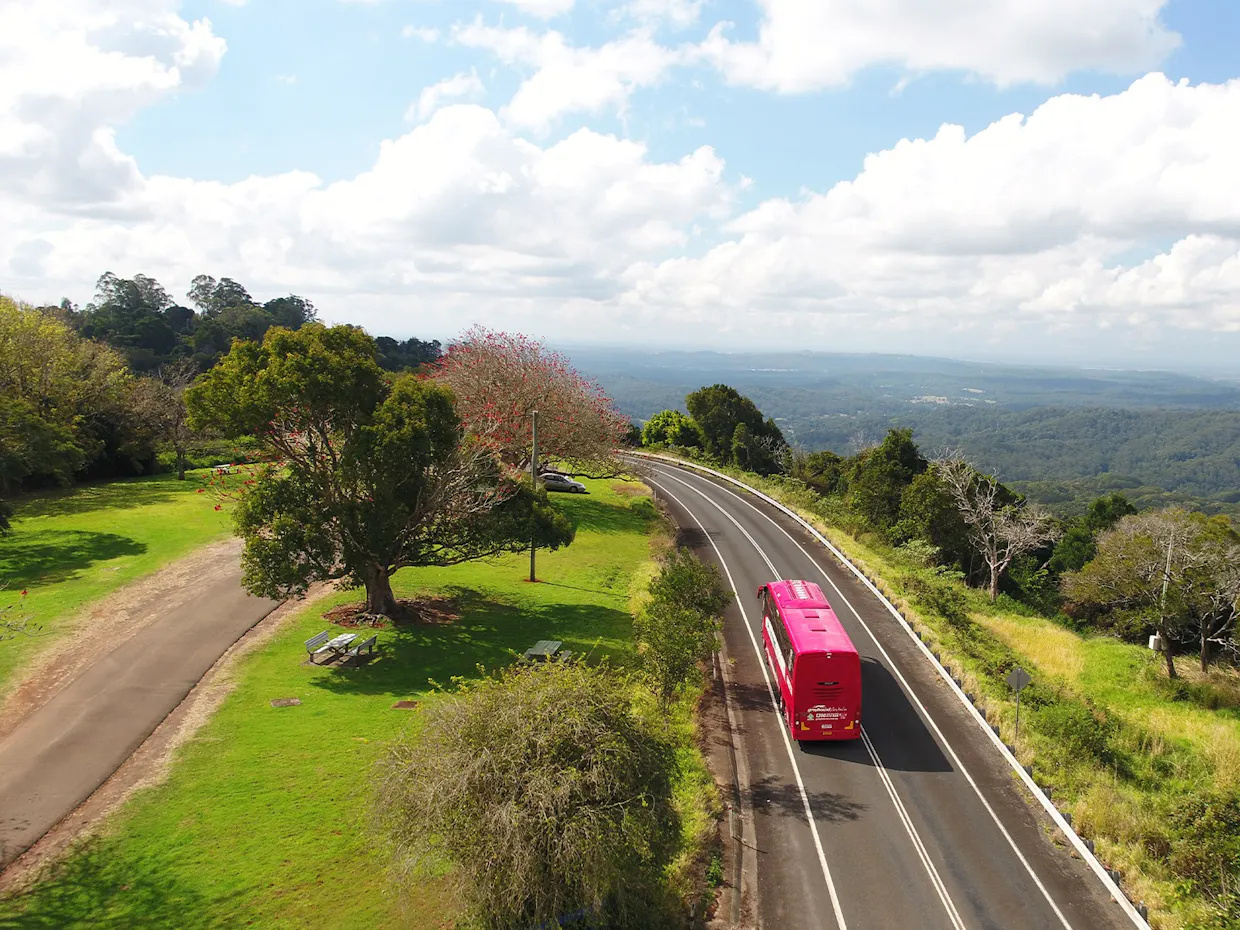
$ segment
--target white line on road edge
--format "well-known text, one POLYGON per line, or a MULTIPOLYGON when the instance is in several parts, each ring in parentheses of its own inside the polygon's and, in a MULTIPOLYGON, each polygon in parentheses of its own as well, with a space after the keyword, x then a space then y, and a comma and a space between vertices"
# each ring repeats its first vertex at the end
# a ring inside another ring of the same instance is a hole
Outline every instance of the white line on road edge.
MULTIPOLYGON (((793 768, 821 868, 826 881, 836 920, 839 930, 848 930, 814 818, 805 786, 785 729, 781 725, 780 730, 788 756, 793 768)), ((727 564, 714 541, 693 512, 670 491, 651 480, 652 484, 678 504, 694 521, 712 546, 727 577, 741 613, 743 623, 756 652, 773 709, 778 713, 778 707, 767 670, 752 630, 747 613, 727 564)))
POLYGON ((946 670, 914 632, 900 612, 850 559, 809 522, 786 506, 757 489, 714 469, 667 456, 638 452, 629 452, 634 455, 666 462, 675 466, 692 468, 718 477, 745 490, 781 511, 807 530, 861 581, 903 627, 910 638, 930 662, 1021 780, 1081 857, 1088 865, 1139 930, 1150 930, 1149 925, 1140 915, 1119 886, 1047 796, 1028 774, 946 670))
MULTIPOLYGON (((769 523, 789 540, 822 575, 866 632, 886 662, 889 671, 898 679, 908 698, 917 708, 976 795, 1043 896, 1066 930, 1073 929, 1044 884, 1036 873, 952 746, 898 667, 851 602, 830 576, 787 530, 758 508, 727 488, 716 485, 719 491, 729 495, 769 523)), ((687 483, 676 479, 688 487, 687 483)))
MULTIPOLYGON (((878 754, 863 727, 861 731, 864 745, 879 775, 884 788, 887 792, 922 864, 955 930, 966 930, 947 889, 931 859, 912 820, 878 754)), ((781 574, 766 552, 743 526, 717 502, 701 491, 682 479, 673 475, 665 475, 697 494, 727 518, 751 544, 765 563, 772 577, 779 578, 781 574)), ((765 657, 759 649, 759 661, 765 664, 765 657)), ((796 541, 789 536, 789 540, 796 546, 796 541)), ((719 488, 727 493, 732 492, 719 488)), ((802 553, 809 557, 801 548, 802 553)), ((754 646, 758 649, 755 639, 754 646)))

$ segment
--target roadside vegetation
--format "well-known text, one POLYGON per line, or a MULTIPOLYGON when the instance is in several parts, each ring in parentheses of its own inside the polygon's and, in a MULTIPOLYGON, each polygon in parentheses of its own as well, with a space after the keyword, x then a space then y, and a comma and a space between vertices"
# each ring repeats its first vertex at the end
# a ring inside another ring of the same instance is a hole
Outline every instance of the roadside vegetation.
MULTIPOLYGON (((712 455, 700 442, 675 447, 649 427, 643 432, 647 445, 712 465, 747 481, 809 518, 902 608, 995 722, 1010 745, 1015 741, 1015 699, 1003 678, 1017 664, 1031 673, 1034 683, 1023 692, 1018 755, 1110 867, 1119 870, 1128 896, 1149 905, 1153 927, 1186 930, 1232 930, 1240 925, 1240 677, 1237 666, 1235 565, 1240 561, 1240 538, 1227 519, 1173 509, 1139 513, 1118 493, 1096 499, 1080 518, 1055 522, 1013 491, 951 453, 928 461, 905 430, 892 430, 882 442, 850 457, 783 449, 777 467, 760 474, 740 468, 737 455, 712 455), (1157 632, 1161 653, 1147 649, 1147 638, 1157 632)), ((677 436, 697 436, 691 422, 675 421, 677 436)))

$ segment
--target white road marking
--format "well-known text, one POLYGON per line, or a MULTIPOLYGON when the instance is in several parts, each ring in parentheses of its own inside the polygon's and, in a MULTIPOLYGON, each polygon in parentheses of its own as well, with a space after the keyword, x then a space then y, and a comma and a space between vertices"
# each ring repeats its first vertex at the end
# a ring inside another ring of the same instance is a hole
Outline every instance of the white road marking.
MULTIPOLYGON (((863 743, 887 792, 940 901, 955 930, 965 930, 965 925, 915 826, 892 781, 863 726, 861 730, 863 743)), ((763 548, 737 520, 715 501, 697 488, 672 474, 662 473, 664 477, 676 481, 700 496, 727 517, 746 538, 766 564, 773 580, 783 577, 763 548)))
MULTIPOLYGON (((786 730, 781 725, 779 728, 797 783, 821 868, 827 885, 837 925, 840 930, 847 930, 838 895, 830 871, 804 783, 786 730)), ((761 650, 755 638, 745 607, 726 562, 714 541, 694 513, 672 492, 650 479, 650 483, 676 502, 694 521, 710 543, 727 577, 742 615, 742 620, 758 658, 772 707, 778 716, 779 709, 761 650)))
POLYGON ((1065 930, 1073 930, 1071 925, 1031 866, 1011 835, 981 791, 979 787, 921 701, 859 613, 821 565, 803 548, 797 540, 767 514, 729 489, 711 482, 713 486, 735 498, 768 521, 787 537, 819 571, 866 631, 886 662, 888 668, 898 679, 906 692, 977 796, 1040 891, 1065 930))

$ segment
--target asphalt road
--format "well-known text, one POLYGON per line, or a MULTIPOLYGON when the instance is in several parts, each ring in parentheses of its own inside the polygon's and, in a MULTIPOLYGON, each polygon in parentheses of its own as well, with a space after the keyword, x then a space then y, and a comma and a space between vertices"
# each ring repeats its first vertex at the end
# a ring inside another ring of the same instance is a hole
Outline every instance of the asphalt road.
POLYGON ((30 714, 0 744, 0 868, 9 864, 96 790, 143 742, 232 644, 278 605, 273 601, 249 596, 242 588, 240 567, 214 576, 192 597, 124 641, 116 644, 46 703, 30 714))
POLYGON ((725 645, 732 660, 732 699, 738 711, 739 751, 744 756, 754 831, 758 925, 773 930, 810 928, 964 930, 1132 930, 1132 924, 1085 864, 1051 842, 1004 761, 905 632, 867 589, 797 523, 755 498, 686 469, 652 463, 649 481, 701 556, 720 564, 739 596, 725 622, 725 645), (863 665, 862 740, 797 747, 776 714, 761 655, 760 617, 755 593, 762 583, 800 577, 820 584, 861 655, 863 665))

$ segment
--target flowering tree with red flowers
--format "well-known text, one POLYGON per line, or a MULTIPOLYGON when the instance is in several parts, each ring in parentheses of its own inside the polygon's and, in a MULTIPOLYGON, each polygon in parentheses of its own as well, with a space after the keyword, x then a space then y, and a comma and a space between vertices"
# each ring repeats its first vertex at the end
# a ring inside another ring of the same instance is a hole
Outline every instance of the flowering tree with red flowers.
POLYGON ((505 464, 514 469, 527 470, 531 461, 531 412, 538 411, 538 449, 540 461, 556 461, 567 473, 589 477, 612 477, 628 471, 617 455, 631 424, 614 409, 612 401, 597 383, 579 374, 565 357, 526 336, 472 327, 454 342, 432 371, 433 379, 453 389, 456 411, 473 434, 484 438, 505 464))

